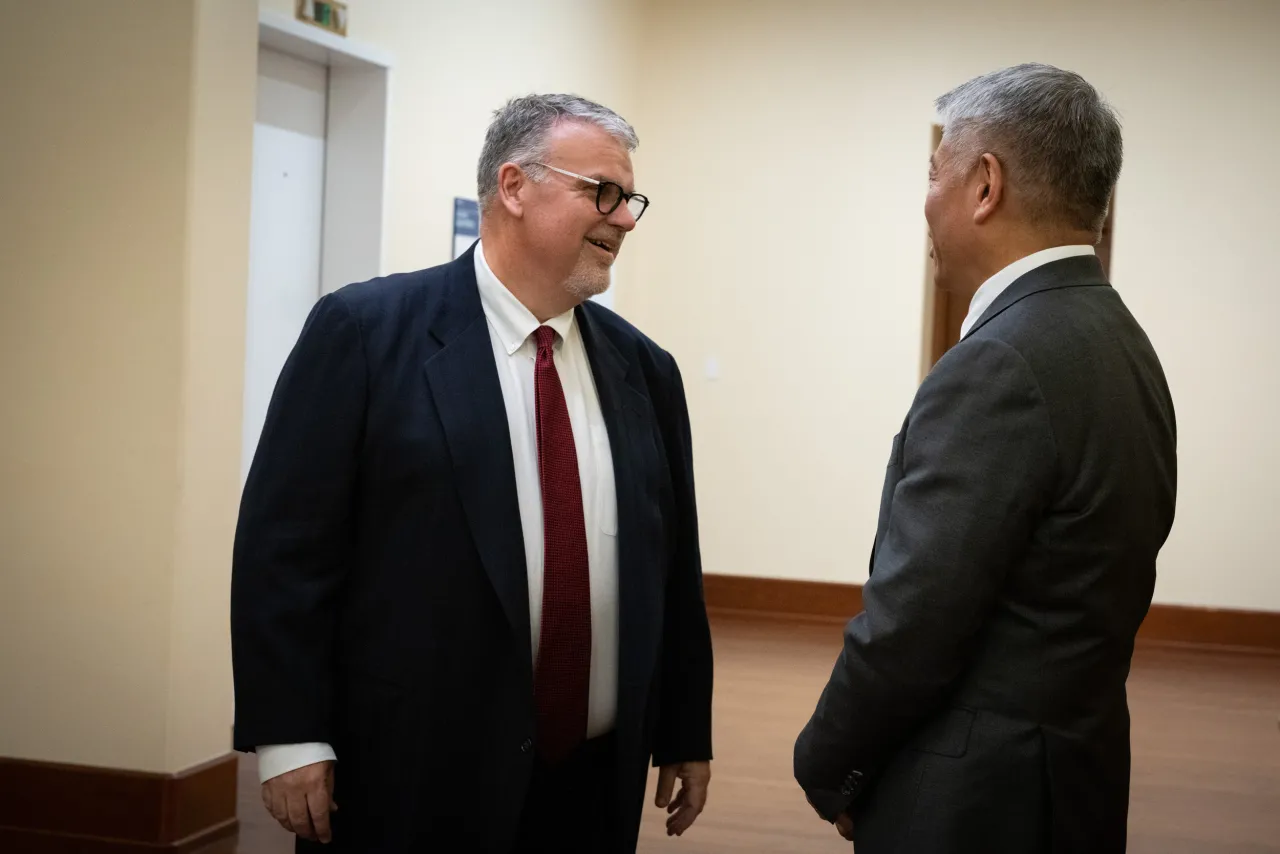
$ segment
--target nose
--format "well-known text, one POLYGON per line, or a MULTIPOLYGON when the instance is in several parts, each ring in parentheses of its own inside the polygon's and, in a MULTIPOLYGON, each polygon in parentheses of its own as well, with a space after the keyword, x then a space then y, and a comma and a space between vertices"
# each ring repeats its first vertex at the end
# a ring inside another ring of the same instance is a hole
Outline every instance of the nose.
POLYGON ((635 228, 637 223, 636 219, 630 210, 627 204, 623 203, 606 219, 608 223, 626 232, 630 232, 635 228))

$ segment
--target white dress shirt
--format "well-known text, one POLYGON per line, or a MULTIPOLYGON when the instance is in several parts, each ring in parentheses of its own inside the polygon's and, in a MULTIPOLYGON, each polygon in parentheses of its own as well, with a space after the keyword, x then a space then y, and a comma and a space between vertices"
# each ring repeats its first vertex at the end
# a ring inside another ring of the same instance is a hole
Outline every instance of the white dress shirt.
MULTIPOLYGON (((618 598, 617 504, 611 448, 590 365, 573 310, 546 322, 558 335, 554 359, 566 401, 577 454, 588 548, 592 640, 587 738, 601 736, 614 728, 617 708, 618 598)), ((532 651, 536 663, 540 638, 544 561, 542 508, 537 449, 534 374, 536 347, 533 335, 541 323, 497 278, 486 262, 481 244, 477 244, 474 257, 479 295, 488 326, 510 431, 518 503, 526 555, 532 651)), ((337 758, 330 745, 319 743, 258 746, 259 778, 263 781, 306 765, 337 758)))
POLYGON ((1021 277, 1035 269, 1052 262, 1072 257, 1096 254, 1093 246, 1085 245, 1069 245, 1046 249, 1021 258, 1008 266, 990 278, 975 292, 965 319, 962 324, 960 336, 963 339, 1000 294, 1021 277))
MULTIPOLYGON (((618 624, 618 570, 616 489, 610 443, 591 369, 575 314, 572 310, 545 323, 558 333, 554 360, 567 404, 578 462, 588 548, 592 640, 587 737, 594 738, 613 730, 617 707, 618 624)), ((526 559, 532 648, 535 663, 539 648, 543 589, 544 548, 542 507, 537 448, 534 369, 537 350, 534 333, 540 325, 532 313, 499 281, 487 265, 481 244, 476 244, 475 261, 480 297, 489 328, 509 425, 526 559)))

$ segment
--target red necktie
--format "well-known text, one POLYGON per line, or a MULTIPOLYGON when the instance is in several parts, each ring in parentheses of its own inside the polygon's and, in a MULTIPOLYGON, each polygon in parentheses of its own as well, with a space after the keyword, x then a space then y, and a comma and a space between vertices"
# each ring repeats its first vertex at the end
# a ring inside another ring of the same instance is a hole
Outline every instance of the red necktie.
POLYGON ((544 573, 540 639, 535 675, 535 696, 537 712, 537 740, 540 754, 549 761, 561 760, 586 737, 591 649, 591 620, 588 551, 577 456, 565 398, 554 362, 555 330, 544 326, 536 331, 535 395, 538 454, 544 529, 544 573))

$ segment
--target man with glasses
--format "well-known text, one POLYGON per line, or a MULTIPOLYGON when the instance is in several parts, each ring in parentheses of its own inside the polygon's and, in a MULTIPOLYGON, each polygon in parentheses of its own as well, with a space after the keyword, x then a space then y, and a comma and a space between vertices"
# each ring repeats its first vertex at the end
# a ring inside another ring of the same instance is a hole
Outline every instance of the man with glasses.
POLYGON ((516 99, 497 112, 486 136, 478 172, 482 238, 466 255, 441 267, 350 286, 319 300, 280 378, 245 490, 236 542, 232 597, 237 749, 258 751, 265 804, 303 849, 322 842, 347 851, 635 851, 650 759, 660 770, 655 803, 668 811, 668 834, 683 835, 704 807, 710 775, 712 652, 701 581, 688 415, 679 371, 672 357, 623 320, 588 298, 606 291, 617 254, 649 204, 633 187, 634 130, 613 111, 580 97, 553 95, 516 99))

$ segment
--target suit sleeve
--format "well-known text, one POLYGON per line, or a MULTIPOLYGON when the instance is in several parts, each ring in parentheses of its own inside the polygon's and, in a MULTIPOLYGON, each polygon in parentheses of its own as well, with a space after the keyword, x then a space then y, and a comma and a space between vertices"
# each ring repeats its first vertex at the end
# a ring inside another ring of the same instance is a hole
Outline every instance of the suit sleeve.
POLYGON ((1014 349, 1001 342, 981 338, 956 348, 922 385, 904 433, 901 458, 902 474, 890 498, 886 530, 864 590, 864 611, 846 626, 843 649, 814 712, 794 746, 795 776, 818 812, 830 822, 849 805, 861 789, 925 720, 935 715, 967 666, 976 638, 992 610, 1011 565, 1023 555, 1053 483, 1057 454, 1045 403, 1031 369, 1014 349))
POLYGON ((352 556, 354 494, 365 413, 367 374, 360 330, 340 294, 324 296, 314 307, 278 379, 243 494, 234 545, 231 598, 232 649, 235 690, 235 747, 249 752, 259 745, 332 743, 333 652, 336 627, 336 597, 352 556))
POLYGON ((653 760, 655 766, 692 761, 708 761, 712 758, 711 717, 713 662, 711 639, 703 591, 693 470, 691 430, 684 390, 678 368, 672 359, 666 410, 661 420, 674 494, 674 531, 671 564, 666 589, 658 710, 653 760))

